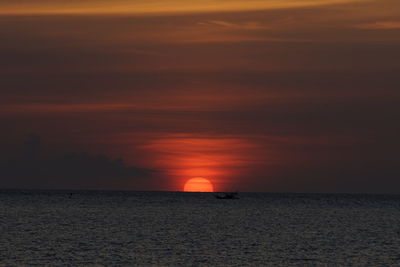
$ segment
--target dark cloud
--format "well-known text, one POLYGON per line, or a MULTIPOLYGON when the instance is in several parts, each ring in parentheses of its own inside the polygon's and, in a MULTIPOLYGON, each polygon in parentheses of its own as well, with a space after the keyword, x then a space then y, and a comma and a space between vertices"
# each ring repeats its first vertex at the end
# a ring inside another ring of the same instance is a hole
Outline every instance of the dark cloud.
POLYGON ((4 188, 37 188, 60 189, 123 189, 127 186, 133 190, 138 179, 145 179, 150 177, 153 171, 143 168, 127 166, 121 158, 116 159, 112 159, 104 155, 93 155, 83 152, 60 154, 62 155, 47 155, 42 151, 43 147, 39 135, 30 135, 23 145, 21 150, 15 156, 4 159, 0 162, 0 186, 4 188))

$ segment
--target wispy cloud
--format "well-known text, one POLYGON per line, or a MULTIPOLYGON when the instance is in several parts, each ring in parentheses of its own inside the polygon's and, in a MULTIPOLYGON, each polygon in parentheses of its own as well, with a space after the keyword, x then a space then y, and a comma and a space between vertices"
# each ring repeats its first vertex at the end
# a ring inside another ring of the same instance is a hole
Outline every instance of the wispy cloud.
POLYGON ((199 22, 198 25, 203 26, 214 26, 222 28, 233 29, 252 30, 267 29, 270 28, 266 25, 256 21, 249 21, 237 23, 229 22, 230 21, 216 20, 208 20, 210 21, 199 22))
POLYGON ((379 21, 375 22, 369 23, 364 23, 356 25, 355 24, 355 28, 361 29, 374 30, 383 30, 396 29, 400 29, 400 21, 379 21))
POLYGON ((128 1, 124 0, 110 1, 99 0, 91 1, 66 0, 54 1, 44 0, 32 1, 30 0, 14 1, 5 0, 0 3, 0 14, 143 14, 166 13, 188 13, 211 12, 240 11, 294 8, 347 3, 361 1, 359 0, 288 0, 284 1, 278 0, 249 0, 245 1, 241 0, 222 1, 216 0, 199 0, 195 1, 177 0, 162 0, 150 1, 140 0, 128 1))

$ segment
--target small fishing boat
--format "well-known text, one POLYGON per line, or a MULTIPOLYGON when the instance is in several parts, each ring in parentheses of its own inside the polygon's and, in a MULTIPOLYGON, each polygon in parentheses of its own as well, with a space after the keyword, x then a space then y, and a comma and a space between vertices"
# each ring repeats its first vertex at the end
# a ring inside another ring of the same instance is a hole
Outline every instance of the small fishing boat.
POLYGON ((239 197, 238 192, 219 192, 214 195, 217 199, 239 199, 239 197))

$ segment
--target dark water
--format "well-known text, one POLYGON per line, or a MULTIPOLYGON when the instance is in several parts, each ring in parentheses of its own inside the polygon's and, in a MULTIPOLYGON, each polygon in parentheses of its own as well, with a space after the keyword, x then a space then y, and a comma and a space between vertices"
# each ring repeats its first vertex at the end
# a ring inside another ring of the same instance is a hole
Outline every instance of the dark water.
POLYGON ((307 195, 243 193, 240 200, 219 200, 206 193, 107 192, 74 192, 71 198, 69 192, 53 191, 1 191, 0 196, 0 266, 38 265, 63 266, 113 266, 301 266, 400 266, 400 196, 326 195, 307 195))

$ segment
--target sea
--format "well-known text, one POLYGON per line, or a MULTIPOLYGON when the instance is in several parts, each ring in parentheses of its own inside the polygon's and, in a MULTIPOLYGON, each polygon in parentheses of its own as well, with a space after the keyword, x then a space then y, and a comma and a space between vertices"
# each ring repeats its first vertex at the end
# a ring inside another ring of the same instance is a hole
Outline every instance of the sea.
POLYGON ((240 199, 216 199, 212 193, 95 191, 36 191, 4 190, 0 193, 0 266, 400 266, 400 195, 303 194, 239 193, 240 199))

